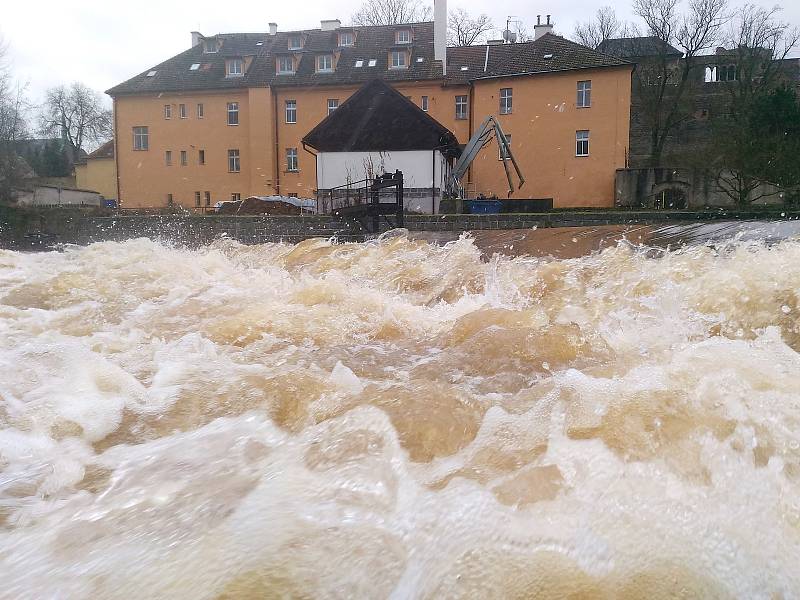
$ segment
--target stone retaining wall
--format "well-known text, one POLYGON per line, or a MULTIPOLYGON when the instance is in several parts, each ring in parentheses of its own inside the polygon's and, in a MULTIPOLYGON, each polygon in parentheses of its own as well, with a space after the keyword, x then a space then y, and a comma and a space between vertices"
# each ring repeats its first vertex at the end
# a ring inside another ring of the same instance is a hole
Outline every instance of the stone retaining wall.
MULTIPOLYGON (((86 244, 99 241, 118 241, 139 237, 145 237, 193 246, 205 244, 220 237, 227 237, 247 244, 273 242, 295 243, 310 238, 335 236, 342 241, 361 241, 369 237, 357 222, 345 222, 329 216, 222 216, 172 215, 154 216, 136 215, 114 216, 94 216, 76 211, 22 211, 0 207, 0 248, 29 248, 56 243, 86 244)), ((680 222, 723 220, 799 219, 800 211, 782 212, 715 210, 703 211, 608 211, 554 211, 545 213, 478 215, 410 215, 405 218, 405 228, 414 231, 462 231, 492 229, 510 229, 680 222)), ((383 222, 383 231, 389 228, 388 224, 383 222)))

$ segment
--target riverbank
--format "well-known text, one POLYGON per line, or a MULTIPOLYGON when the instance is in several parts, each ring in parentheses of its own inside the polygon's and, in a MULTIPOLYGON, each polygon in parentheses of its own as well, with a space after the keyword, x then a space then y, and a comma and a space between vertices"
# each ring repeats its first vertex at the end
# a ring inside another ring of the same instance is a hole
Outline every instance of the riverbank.
MULTIPOLYGON (((358 221, 348 221, 327 215, 299 216, 159 215, 97 215, 74 210, 31 211, 0 207, 0 247, 27 249, 62 243, 83 245, 100 241, 122 241, 135 238, 146 237, 195 247, 206 244, 220 237, 227 237, 245 244, 276 242, 296 243, 311 238, 336 236, 340 241, 361 241, 371 236, 358 221)), ((539 213, 414 215, 405 216, 405 227, 411 232, 449 232, 457 235, 464 231, 538 229, 543 228, 646 225, 723 221, 783 221, 800 219, 800 210, 767 210, 757 209, 742 211, 724 209, 659 211, 610 209, 606 210, 557 210, 539 213)), ((384 220, 381 231, 392 228, 392 224, 384 220)))

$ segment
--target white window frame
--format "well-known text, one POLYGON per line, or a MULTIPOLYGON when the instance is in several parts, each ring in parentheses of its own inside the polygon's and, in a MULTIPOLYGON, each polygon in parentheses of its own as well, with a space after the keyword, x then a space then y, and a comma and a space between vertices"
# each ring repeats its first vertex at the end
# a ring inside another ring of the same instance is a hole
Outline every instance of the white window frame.
POLYGON ((241 193, 231 193, 231 201, 237 202, 235 201, 241 201, 241 193))
POLYGON ((327 114, 329 115, 333 113, 339 106, 339 99, 337 98, 333 98, 331 99, 327 99, 327 114))
POLYGON ((513 88, 501 88, 499 94, 500 100, 500 104, 499 111, 501 115, 512 114, 513 108, 513 88))
POLYGON ((297 35, 293 34, 288 36, 287 41, 287 50, 301 50, 303 47, 303 42, 302 35, 297 34, 297 35), (297 40, 297 44, 292 44, 293 40, 297 40))
POLYGON ((239 117, 239 102, 227 102, 227 126, 238 126, 240 122, 239 117))
POLYGON ((421 96, 421 108, 424 112, 428 112, 429 108, 429 98, 430 97, 422 95, 424 96, 421 96))
POLYGON ((228 172, 233 173, 240 173, 240 154, 239 149, 228 149, 228 172))
POLYGON ((468 117, 468 95, 455 95, 455 116, 456 120, 466 120, 468 117), (463 105, 463 113, 458 109, 463 105), (460 101, 461 98, 464 101, 460 101))
POLYGON ((198 165, 202 166, 206 164, 205 155, 205 149, 198 149, 198 165))
POLYGON ((188 154, 186 150, 181 150, 180 153, 180 166, 184 167, 189 165, 188 164, 188 154))
POLYGON ((395 41, 398 44, 411 44, 411 30, 406 28, 407 29, 401 29, 397 31, 396 30, 395 41))
POLYGON ((577 82, 577 91, 576 108, 587 108, 591 107, 591 80, 583 80, 577 82))
POLYGON ((297 124, 297 101, 293 99, 289 99, 284 102, 285 110, 285 124, 297 124))
POLYGON ((135 126, 132 128, 133 134, 133 151, 149 151, 149 130, 147 126, 135 126))
POLYGON ((226 60, 226 77, 242 77, 244 74, 244 60, 241 58, 234 58, 226 60))
POLYGON ((334 71, 333 62, 333 55, 329 54, 318 55, 316 63, 317 68, 317 72, 328 73, 334 71))
POLYGON ((576 142, 575 157, 588 157, 590 152, 590 130, 576 130, 576 142), (583 152, 584 148, 582 145, 585 143, 585 152, 583 152))
POLYGON ((203 49, 204 53, 214 54, 218 53, 218 46, 216 40, 205 40, 203 44, 203 49))
POLYGON ((172 151, 170 150, 166 150, 165 153, 165 166, 172 166, 172 151))
POLYGON ((166 120, 170 120, 171 118, 172 113, 171 108, 171 104, 165 104, 164 107, 164 119, 166 120))
POLYGON ((294 58, 291 56, 279 56, 277 59, 278 62, 277 67, 277 74, 295 74, 294 58), (286 65, 290 66, 290 70, 283 69, 286 65))
POLYGON ((404 69, 408 68, 407 53, 405 50, 392 50, 390 53, 390 69, 404 69), (396 59, 398 59, 402 56, 402 60, 398 62, 396 59))
POLYGON ((197 191, 195 191, 195 207, 201 207, 201 192, 197 191))
POLYGON ((182 119, 187 119, 188 117, 187 109, 185 104, 179 104, 179 118, 182 119))
POLYGON ((298 155, 297 148, 295 147, 293 148, 286 148, 286 158, 287 172, 299 172, 298 155))
POLYGON ((353 32, 340 32, 338 35, 338 47, 350 47, 354 46, 354 36, 353 32))
POLYGON ((204 205, 207 207, 211 206, 211 196, 210 191, 205 191, 204 194, 204 205))
MULTIPOLYGON (((498 143, 498 160, 502 161, 505 160, 510 160, 510 154, 505 154, 501 145, 498 143)), ((509 147, 510 147, 512 138, 512 134, 504 132, 504 136, 509 147)))
POLYGON ((204 117, 204 107, 203 103, 198 103, 197 106, 197 118, 199 119, 203 119, 204 117))

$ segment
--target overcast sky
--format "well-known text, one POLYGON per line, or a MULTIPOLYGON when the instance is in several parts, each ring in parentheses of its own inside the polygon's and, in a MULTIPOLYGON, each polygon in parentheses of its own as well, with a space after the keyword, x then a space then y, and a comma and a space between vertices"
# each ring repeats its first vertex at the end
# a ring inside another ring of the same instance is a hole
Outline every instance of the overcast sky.
MULTIPOLYGON (((335 9, 329 0, 307 0, 296 2, 238 0, 234 2, 203 0, 181 2, 144 0, 115 2, 104 0, 82 0, 75 2, 60 0, 5 0, 0 11, 0 34, 10 48, 7 59, 17 80, 27 84, 33 100, 38 101, 46 87, 79 80, 93 88, 102 91, 186 49, 190 44, 190 31, 197 30, 204 34, 243 31, 266 31, 268 22, 277 22, 280 30, 319 27, 319 19, 340 19, 346 24, 362 0, 339 0, 335 9)), ((513 15, 530 27, 535 23, 536 14, 552 13, 558 34, 571 35, 576 20, 584 20, 601 5, 612 4, 620 18, 630 19, 630 0, 615 2, 607 0, 573 0, 569 2, 532 2, 528 0, 508 0, 499 3, 486 0, 449 0, 447 8, 461 7, 474 14, 487 12, 500 32, 505 26, 506 17, 513 15)), ((783 19, 800 26, 800 1, 784 2, 783 19)), ((774 5, 774 0, 755 0, 759 4, 769 7, 774 5)))

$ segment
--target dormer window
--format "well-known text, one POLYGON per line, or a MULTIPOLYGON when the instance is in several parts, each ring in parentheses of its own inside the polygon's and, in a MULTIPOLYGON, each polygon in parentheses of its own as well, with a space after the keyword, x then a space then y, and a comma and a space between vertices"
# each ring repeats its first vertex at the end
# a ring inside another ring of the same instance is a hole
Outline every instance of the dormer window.
POLYGON ((401 29, 396 32, 395 40, 397 44, 411 44, 411 31, 408 29, 401 29))
POLYGON ((243 72, 244 68, 243 61, 240 57, 226 60, 226 77, 239 77, 243 76, 243 72))
POLYGON ((303 40, 301 35, 294 34, 288 36, 288 50, 299 50, 303 48, 303 40))
POLYGON ((406 51, 402 50, 394 50, 390 52, 390 58, 389 65, 391 69, 404 69, 408 67, 408 56, 406 51))
POLYGON ((338 45, 341 47, 349 47, 354 45, 354 37, 353 32, 340 32, 338 35, 338 45))
POLYGON ((282 56, 277 58, 277 74, 294 74, 295 71, 294 66, 294 61, 293 57, 289 56, 282 56))
POLYGON ((218 53, 217 39, 210 39, 208 40, 204 40, 203 45, 203 49, 204 53, 218 53))
POLYGON ((316 68, 317 72, 333 72, 333 56, 329 54, 317 56, 316 68))

